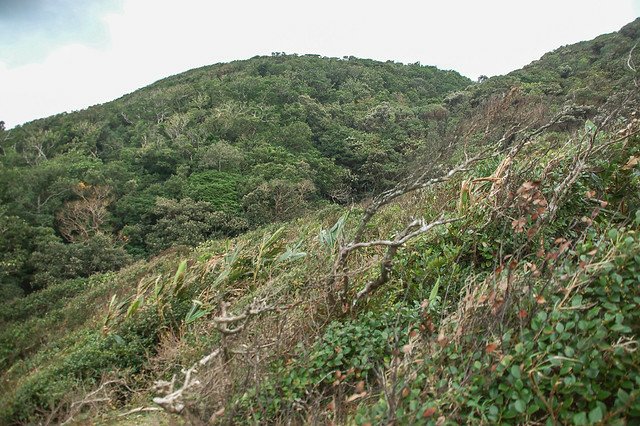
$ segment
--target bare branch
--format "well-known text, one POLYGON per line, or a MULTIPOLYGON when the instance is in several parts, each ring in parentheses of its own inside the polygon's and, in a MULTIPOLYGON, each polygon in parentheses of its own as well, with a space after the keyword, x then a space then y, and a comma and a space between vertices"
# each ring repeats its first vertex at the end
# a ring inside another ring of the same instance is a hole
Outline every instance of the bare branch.
POLYGON ((461 220, 461 218, 449 219, 442 218, 430 223, 425 223, 423 219, 413 221, 402 231, 398 235, 395 240, 389 241, 374 241, 352 245, 346 248, 351 250, 362 247, 380 246, 381 245, 388 247, 386 254, 380 264, 380 273, 376 279, 368 282, 363 289, 357 293, 352 303, 353 308, 360 300, 373 292, 383 285, 388 281, 392 266, 392 262, 399 247, 403 245, 411 239, 428 232, 433 228, 461 220))
POLYGON ((448 181, 458 174, 469 170, 473 164, 484 159, 491 157, 490 150, 486 149, 480 153, 468 159, 439 176, 429 177, 431 170, 424 171, 417 176, 411 176, 389 190, 385 191, 375 198, 365 211, 356 230, 352 243, 359 243, 362 239, 366 227, 375 214, 383 207, 387 205, 397 198, 401 196, 420 189, 424 189, 431 186, 448 181))
POLYGON ((637 72, 637 70, 633 61, 632 55, 638 44, 639 43, 636 43, 629 52, 627 61, 627 65, 630 70, 634 72, 637 72))
POLYGON ((206 366, 214 359, 222 355, 224 361, 229 361, 229 353, 242 353, 247 352, 242 350, 236 351, 227 349, 226 342, 226 337, 240 332, 244 330, 248 320, 253 317, 257 316, 266 312, 277 311, 291 307, 291 305, 284 307, 276 307, 268 304, 263 300, 254 299, 244 310, 241 314, 235 315, 227 315, 227 309, 229 304, 224 301, 221 305, 221 315, 211 319, 217 329, 222 335, 222 347, 218 348, 202 358, 187 369, 181 371, 184 375, 184 380, 182 384, 179 388, 175 389, 176 379, 176 375, 173 376, 171 382, 162 380, 156 381, 154 388, 158 392, 165 395, 153 398, 153 402, 162 407, 165 411, 178 414, 182 412, 186 406, 185 397, 185 393, 191 389, 200 386, 201 382, 194 377, 197 372, 197 368, 206 366))
MULTIPOLYGON (((126 386, 124 380, 120 379, 111 380, 105 381, 96 389, 88 393, 80 400, 75 401, 70 404, 65 420, 57 424, 63 425, 68 424, 74 421, 74 416, 79 413, 85 406, 108 402, 113 400, 112 396, 109 394, 108 389, 111 385, 115 385, 126 386)), ((46 424, 54 420, 51 415, 46 424)))
POLYGON ((160 411, 162 410, 162 408, 154 407, 137 407, 126 412, 118 415, 118 417, 124 417, 133 414, 141 412, 160 411))
POLYGON ((487 146, 471 157, 465 152, 465 160, 447 171, 443 171, 441 166, 421 170, 402 181, 392 188, 378 195, 365 210, 355 231, 352 241, 340 248, 327 282, 329 289, 330 304, 335 306, 336 302, 334 294, 338 281, 342 280, 340 292, 342 307, 353 306, 363 297, 387 282, 392 262, 398 248, 411 238, 426 232, 435 226, 442 225, 451 222, 440 219, 426 226, 423 222, 412 221, 400 235, 393 240, 362 241, 366 229, 372 218, 384 207, 403 195, 449 181, 457 175, 467 171, 477 162, 506 153, 506 157, 502 164, 504 168, 502 172, 503 176, 495 176, 494 188, 495 192, 499 191, 501 178, 507 174, 514 157, 528 144, 544 131, 557 124, 572 121, 588 113, 590 108, 570 104, 543 125, 530 131, 531 123, 524 125, 516 124, 507 129, 498 142, 487 146), (367 284, 350 304, 346 299, 349 291, 348 262, 349 254, 357 249, 373 246, 388 246, 387 251, 381 265, 380 273, 377 279, 367 284))

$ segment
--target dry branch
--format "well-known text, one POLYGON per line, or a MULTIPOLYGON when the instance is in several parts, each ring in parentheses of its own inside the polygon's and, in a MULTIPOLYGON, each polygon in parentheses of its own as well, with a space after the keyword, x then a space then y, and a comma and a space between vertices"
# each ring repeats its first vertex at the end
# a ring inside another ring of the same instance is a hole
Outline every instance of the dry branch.
POLYGON ((224 302, 221 305, 221 315, 211 319, 216 328, 222 335, 222 346, 203 357, 189 368, 181 370, 184 377, 182 385, 176 389, 176 375, 172 376, 171 383, 163 380, 156 381, 154 389, 165 396, 152 398, 154 402, 168 412, 179 414, 183 411, 186 405, 185 398, 187 391, 200 386, 200 381, 194 376, 200 366, 204 367, 221 354, 225 361, 229 361, 229 353, 242 353, 242 351, 229 350, 226 346, 226 337, 240 332, 244 330, 249 319, 264 313, 272 311, 279 311, 290 307, 276 307, 268 304, 263 300, 254 299, 240 314, 232 315, 227 313, 228 303, 224 302))
POLYGON ((389 190, 383 192, 375 198, 371 204, 366 209, 357 227, 352 244, 360 243, 367 225, 379 210, 399 197, 417 190, 424 189, 450 180, 458 174, 469 170, 472 165, 484 159, 491 157, 490 150, 487 149, 476 155, 464 161, 443 174, 433 177, 429 177, 431 170, 427 170, 406 179, 389 190))
MULTIPOLYGON (((109 392, 109 387, 113 385, 127 387, 125 381, 121 379, 106 380, 96 389, 88 393, 81 399, 71 403, 66 414, 65 420, 57 424, 63 425, 68 424, 74 421, 74 417, 82 411, 87 406, 92 406, 94 407, 99 404, 107 403, 113 401, 113 397, 109 392)), ((54 419, 56 413, 55 410, 45 424, 50 424, 54 419)))
POLYGON ((376 279, 368 282, 363 289, 357 293, 352 303, 353 308, 361 299, 370 294, 386 283, 389 279, 389 274, 392 267, 392 262, 399 247, 403 245, 411 239, 428 232, 435 227, 461 220, 460 218, 450 219, 440 219, 426 224, 423 219, 415 220, 408 225, 404 230, 399 233, 395 240, 381 240, 355 244, 344 248, 350 251, 361 247, 384 246, 388 247, 387 251, 380 265, 380 273, 376 279))
MULTIPOLYGON (((393 259, 399 247, 415 236, 425 233, 434 227, 446 224, 460 219, 445 220, 441 218, 427 225, 421 220, 412 222, 393 240, 362 241, 367 226, 375 215, 384 207, 403 195, 449 181, 459 174, 469 171, 473 165, 483 160, 505 154, 503 176, 507 175, 513 160, 524 147, 546 130, 553 126, 585 116, 590 111, 588 107, 569 105, 545 124, 531 131, 530 124, 523 126, 516 124, 508 128, 497 142, 482 149, 472 157, 465 154, 465 160, 448 170, 443 171, 441 166, 419 170, 393 187, 377 196, 365 210, 355 231, 353 239, 345 245, 341 246, 327 281, 331 305, 336 307, 335 293, 337 282, 342 281, 339 292, 342 309, 347 311, 349 306, 354 307, 360 299, 374 291, 388 281, 393 259), (350 304, 347 300, 349 289, 348 256, 355 250, 373 246, 387 246, 387 251, 380 265, 380 273, 376 279, 366 284, 350 304)), ((493 186, 497 193, 500 188, 500 182, 496 181, 493 186)))

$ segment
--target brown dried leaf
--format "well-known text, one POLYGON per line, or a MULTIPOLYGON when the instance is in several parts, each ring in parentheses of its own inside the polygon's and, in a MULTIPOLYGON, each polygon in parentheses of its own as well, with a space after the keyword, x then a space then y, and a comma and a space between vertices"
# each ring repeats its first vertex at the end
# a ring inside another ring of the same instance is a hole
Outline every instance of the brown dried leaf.
POLYGON ((366 395, 366 392, 361 392, 363 393, 359 393, 353 394, 346 398, 345 401, 346 402, 348 403, 356 400, 366 395))
POLYGON ((438 410, 434 407, 427 407, 423 413, 423 418, 429 418, 433 416, 436 412, 438 410))
POLYGON ((485 348, 485 352, 488 354, 492 353, 496 350, 498 346, 497 343, 488 343, 485 348))
POLYGON ((517 234, 518 233, 522 232, 526 223, 526 219, 525 217, 521 217, 517 219, 512 221, 511 225, 517 234))
POLYGON ((439 334, 436 340, 436 341, 441 347, 445 347, 448 343, 448 340, 444 333, 440 333, 442 334, 439 334))
POLYGON ((556 260, 558 256, 558 253, 556 252, 550 252, 546 255, 545 259, 548 260, 556 260))
POLYGON ((630 170, 639 164, 640 159, 638 157, 634 156, 630 156, 629 160, 627 162, 622 168, 622 170, 630 170))

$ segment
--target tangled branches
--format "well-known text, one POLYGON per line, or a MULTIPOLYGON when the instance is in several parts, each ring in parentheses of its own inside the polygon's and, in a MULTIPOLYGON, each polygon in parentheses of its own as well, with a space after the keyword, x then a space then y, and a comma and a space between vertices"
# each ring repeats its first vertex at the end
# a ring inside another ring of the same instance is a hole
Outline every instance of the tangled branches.
POLYGON ((463 161, 447 170, 441 166, 433 167, 423 167, 395 186, 374 198, 362 215, 351 241, 341 246, 327 281, 330 292, 330 302, 334 307, 339 302, 344 312, 355 307, 358 302, 378 289, 388 281, 394 258, 399 248, 412 239, 428 232, 437 227, 461 220, 462 218, 445 219, 444 215, 428 223, 424 218, 414 219, 392 239, 386 240, 363 241, 365 230, 375 215, 385 207, 404 195, 450 181, 459 175, 470 170, 476 163, 489 158, 505 155, 500 175, 494 178, 495 193, 500 188, 499 181, 508 175, 508 170, 515 156, 529 143, 546 130, 555 125, 570 121, 574 121, 585 114, 585 107, 572 105, 565 108, 553 117, 545 124, 532 130, 529 125, 523 126, 516 124, 508 128, 497 142, 482 148, 475 155, 466 155, 463 161), (349 300, 350 285, 348 275, 348 257, 356 250, 375 246, 386 246, 387 250, 379 266, 380 271, 377 277, 369 282, 349 300), (340 300, 335 299, 334 292, 338 293, 340 300))
POLYGON ((239 314, 234 315, 227 313, 228 303, 224 302, 221 305, 221 314, 211 319, 216 328, 222 335, 221 346, 200 359, 189 368, 181 370, 184 377, 181 385, 176 388, 176 374, 170 382, 162 380, 156 381, 154 389, 163 396, 153 398, 153 402, 161 407, 167 412, 179 414, 183 411, 186 405, 185 398, 189 391, 200 386, 200 382, 195 376, 198 368, 206 366, 213 360, 221 356, 225 363, 229 361, 231 353, 242 352, 229 349, 225 337, 237 334, 244 330, 249 320, 264 313, 274 311, 280 311, 289 307, 278 307, 268 304, 263 300, 254 300, 239 314))

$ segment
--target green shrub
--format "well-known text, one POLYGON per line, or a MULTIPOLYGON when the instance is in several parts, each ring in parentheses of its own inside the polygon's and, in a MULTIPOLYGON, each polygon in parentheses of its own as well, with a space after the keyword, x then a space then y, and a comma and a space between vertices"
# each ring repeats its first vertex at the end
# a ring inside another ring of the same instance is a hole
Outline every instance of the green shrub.
POLYGON ((273 372, 270 381, 263 383, 241 396, 237 402, 245 409, 245 420, 260 421, 273 418, 281 412, 295 413, 292 403, 306 400, 310 398, 322 400, 334 385, 354 386, 358 381, 373 382, 376 377, 376 369, 388 367, 394 353, 398 352, 407 342, 410 331, 417 328, 421 320, 421 310, 419 306, 410 307, 397 305, 382 312, 369 311, 352 320, 336 321, 329 324, 322 336, 312 347, 305 351, 300 346, 296 358, 288 362, 278 361, 272 366, 273 372), (263 407, 263 412, 257 412, 255 407, 263 407))

